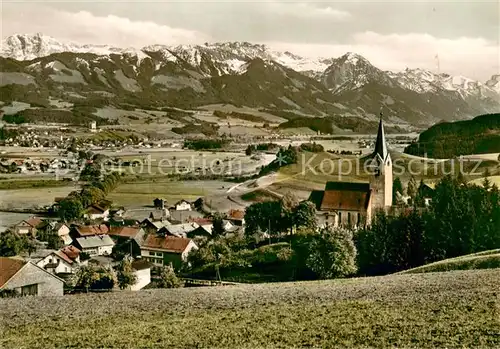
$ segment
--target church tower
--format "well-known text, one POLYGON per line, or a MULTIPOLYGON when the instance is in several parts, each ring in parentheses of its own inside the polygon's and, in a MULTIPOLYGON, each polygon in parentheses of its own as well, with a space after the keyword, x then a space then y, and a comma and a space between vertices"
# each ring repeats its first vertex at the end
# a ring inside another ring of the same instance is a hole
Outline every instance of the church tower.
POLYGON ((372 174, 370 180, 370 187, 372 195, 372 205, 373 210, 382 209, 386 209, 392 206, 393 190, 393 177, 392 160, 387 147, 385 136, 383 120, 381 115, 374 152, 371 156, 371 164, 372 174))

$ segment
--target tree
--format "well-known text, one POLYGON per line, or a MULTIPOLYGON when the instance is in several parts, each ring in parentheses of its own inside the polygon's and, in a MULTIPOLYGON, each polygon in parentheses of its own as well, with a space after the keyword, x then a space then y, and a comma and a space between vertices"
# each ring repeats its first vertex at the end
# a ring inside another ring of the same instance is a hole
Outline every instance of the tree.
POLYGON ((357 270, 356 261, 356 248, 353 241, 352 232, 346 229, 337 229, 325 228, 319 234, 314 235, 308 249, 308 256, 305 264, 321 279, 327 279, 344 277, 355 274, 357 270))
POLYGON ((415 205, 419 207, 421 207, 425 206, 425 198, 426 186, 423 180, 424 179, 421 179, 415 198, 415 205))
POLYGON ((216 238, 216 237, 224 235, 225 232, 224 227, 223 218, 221 214, 217 212, 217 213, 214 214, 213 219, 212 238, 216 238))
POLYGON ((20 235, 9 230, 0 234, 0 256, 10 257, 18 255, 23 252, 27 252, 30 254, 36 250, 34 242, 29 239, 26 235, 20 235))
POLYGON ((115 275, 113 271, 101 266, 97 266, 90 264, 86 266, 81 266, 77 271, 75 275, 76 282, 75 283, 76 287, 85 289, 87 293, 90 290, 109 290, 113 288, 115 283, 115 275))
POLYGON ((60 202, 59 207, 58 214, 62 221, 69 221, 81 218, 83 214, 83 206, 80 200, 73 198, 66 198, 60 202))
POLYGON ((296 197, 289 191, 287 191, 280 201, 281 207, 281 223, 284 230, 288 230, 292 228, 294 219, 293 218, 293 212, 294 208, 298 205, 298 201, 296 197))
POLYGON ((393 182, 393 203, 395 203, 398 201, 398 197, 397 193, 399 193, 401 195, 405 194, 404 193, 403 186, 401 181, 399 177, 395 177, 394 181, 393 182))
POLYGON ((157 285, 160 288, 177 288, 181 287, 182 283, 180 279, 176 276, 175 272, 172 266, 164 266, 161 270, 159 275, 159 279, 157 285))
POLYGON ((489 168, 487 168, 484 174, 484 178, 482 183, 483 187, 485 190, 489 190, 491 187, 491 182, 489 178, 490 177, 490 173, 488 169, 489 168))
POLYGON ((410 179, 410 180, 407 187, 407 195, 412 199, 412 203, 415 198, 417 194, 417 184, 415 178, 412 176, 410 179))
POLYGON ((287 224, 283 224, 282 207, 281 201, 266 201, 268 202, 255 203, 246 208, 245 219, 246 224, 245 233, 248 236, 252 236, 259 232, 267 232, 271 235, 278 235, 289 227, 287 224))
POLYGON ((55 249, 57 250, 64 246, 64 243, 57 233, 52 232, 47 235, 47 247, 50 249, 55 249))
POLYGON ((316 212, 316 208, 314 204, 310 201, 304 200, 306 201, 301 201, 298 205, 293 208, 293 223, 296 228, 303 227, 309 228, 314 231, 317 227, 316 212))
POLYGON ((120 263, 117 268, 117 279, 118 285, 122 290, 130 286, 134 285, 137 281, 137 276, 134 272, 133 268, 132 267, 132 263, 126 258, 120 262, 120 263))
POLYGON ((248 156, 252 155, 252 154, 255 150, 255 148, 256 150, 255 145, 250 145, 246 148, 245 153, 248 156))

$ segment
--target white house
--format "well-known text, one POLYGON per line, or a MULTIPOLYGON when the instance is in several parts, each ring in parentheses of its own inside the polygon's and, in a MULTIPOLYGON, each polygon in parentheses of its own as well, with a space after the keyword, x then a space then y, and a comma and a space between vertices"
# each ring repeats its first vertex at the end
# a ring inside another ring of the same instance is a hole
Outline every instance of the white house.
POLYGON ((180 211, 191 211, 192 209, 192 204, 185 200, 179 200, 174 206, 175 210, 180 211))
POLYGON ((54 274, 73 274, 76 270, 79 265, 77 261, 73 260, 67 255, 63 251, 59 250, 51 253, 37 262, 36 265, 54 274))
POLYGON ((89 236, 77 238, 75 244, 82 252, 87 253, 91 256, 110 255, 114 246, 114 243, 110 236, 106 235, 96 235, 92 236, 89 236))
POLYGON ((87 208, 87 209, 84 215, 84 217, 91 220, 102 219, 106 221, 109 217, 109 209, 98 205, 92 205, 87 208))
POLYGON ((67 245, 71 244, 72 240, 69 234, 70 234, 70 228, 64 223, 56 223, 53 230, 61 239, 64 243, 66 245, 67 245))
POLYGON ((143 288, 148 285, 151 281, 151 263, 143 259, 139 259, 131 263, 132 267, 137 278, 136 283, 130 287, 130 290, 135 291, 139 290, 143 288))

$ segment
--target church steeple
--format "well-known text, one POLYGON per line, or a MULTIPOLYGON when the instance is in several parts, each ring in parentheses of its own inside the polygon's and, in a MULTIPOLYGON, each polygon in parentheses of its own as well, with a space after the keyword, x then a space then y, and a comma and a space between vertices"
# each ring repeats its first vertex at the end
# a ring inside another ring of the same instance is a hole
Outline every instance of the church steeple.
POLYGON ((393 184, 392 161, 387 145, 385 135, 384 125, 381 112, 375 148, 372 157, 371 164, 374 171, 370 179, 370 187, 372 191, 372 208, 377 209, 385 209, 392 206, 392 195, 393 193, 392 188, 393 184))
POLYGON ((380 119, 378 131, 373 156, 379 155, 382 161, 385 162, 389 157, 390 159, 390 154, 389 154, 386 141, 383 121, 382 117, 382 113, 380 113, 380 119))

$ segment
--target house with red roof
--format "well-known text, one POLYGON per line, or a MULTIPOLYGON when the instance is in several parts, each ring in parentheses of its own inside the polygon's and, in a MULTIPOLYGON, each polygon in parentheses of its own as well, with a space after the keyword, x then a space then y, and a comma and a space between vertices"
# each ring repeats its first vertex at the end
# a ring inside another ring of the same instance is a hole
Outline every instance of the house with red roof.
POLYGON ((145 232, 143 228, 138 226, 119 226, 117 227, 111 227, 108 234, 116 243, 116 248, 125 253, 130 254, 135 257, 141 255, 141 250, 140 246, 144 239, 145 232))
POLYGON ((0 292, 11 290, 22 296, 63 296, 64 281, 55 275, 40 267, 31 262, 13 258, 4 257, 0 257, 0 292))
POLYGON ((44 269, 45 270, 57 275, 69 274, 73 274, 80 265, 80 260, 79 258, 80 250, 74 246, 66 246, 61 249, 52 252, 38 261, 36 265, 44 269))
POLYGON ((22 221, 14 226, 14 230, 19 234, 25 235, 27 234, 35 236, 37 232, 37 228, 43 223, 42 219, 38 217, 32 217, 30 218, 22 221))
POLYGON ((109 229, 107 225, 103 224, 98 224, 100 225, 89 225, 85 226, 79 225, 73 225, 71 234, 74 239, 81 237, 93 236, 98 235, 104 235, 109 233, 109 229))
POLYGON ((226 215, 226 219, 236 226, 243 226, 245 223, 244 217, 246 212, 242 210, 232 209, 228 211, 226 215))
POLYGON ((187 259, 188 254, 192 251, 198 249, 198 247, 192 239, 173 236, 161 236, 154 234, 149 234, 145 239, 141 245, 141 257, 156 266, 163 266, 172 265, 174 268, 178 269, 187 259))

